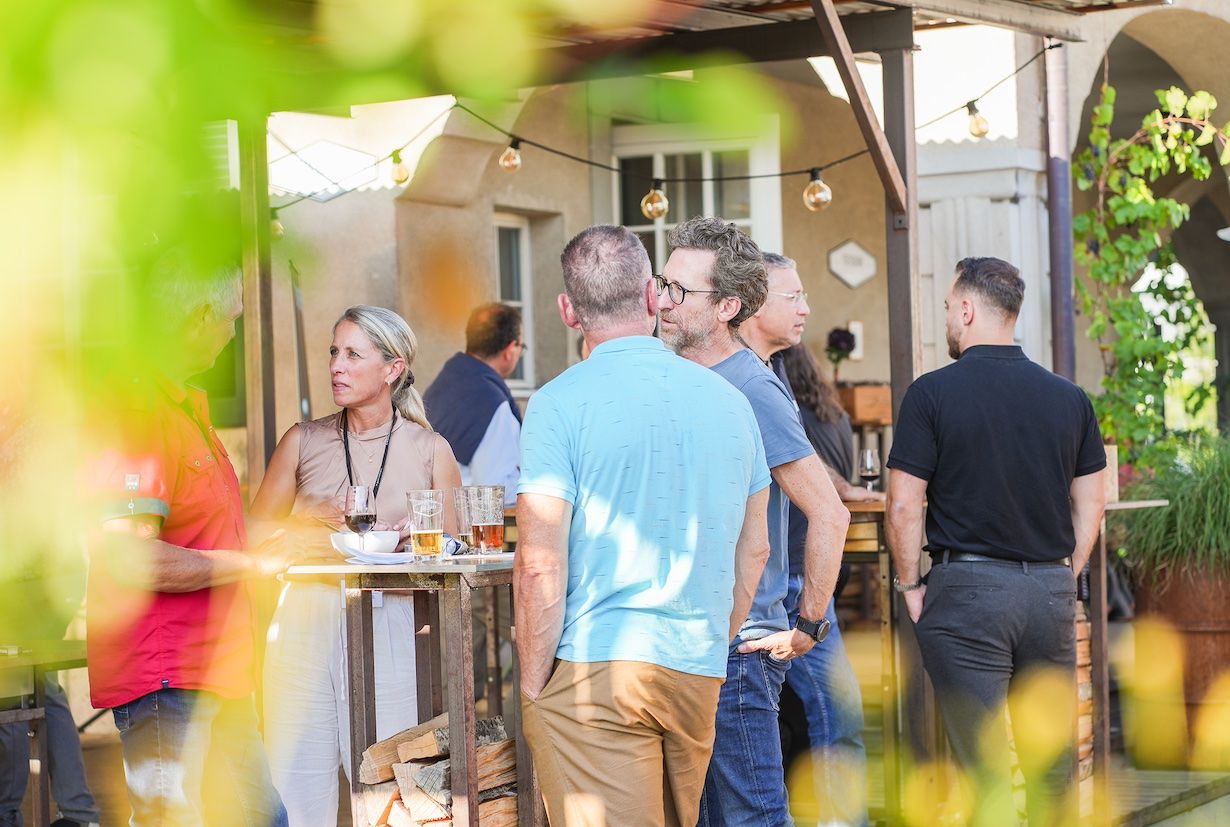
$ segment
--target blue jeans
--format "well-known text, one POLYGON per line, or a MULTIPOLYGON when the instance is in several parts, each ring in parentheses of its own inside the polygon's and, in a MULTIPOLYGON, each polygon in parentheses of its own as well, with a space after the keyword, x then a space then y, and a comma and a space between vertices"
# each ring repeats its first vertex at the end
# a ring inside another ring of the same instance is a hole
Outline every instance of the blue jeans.
MULTIPOLYGON (((45 719, 43 723, 47 730, 51 792, 62 816, 84 824, 100 822, 99 810, 87 784, 78 733, 65 694, 55 677, 49 674, 45 676, 45 719)), ((29 776, 29 749, 28 724, 24 722, 0 726, 0 827, 22 827, 21 807, 29 776)))
MULTIPOLYGON (((838 627, 834 601, 830 602, 825 616, 831 625, 828 637, 804 656, 793 661, 785 678, 806 709, 816 801, 822 824, 864 825, 868 823, 866 784, 866 756, 862 736, 864 722, 861 694, 838 627)), ((798 601, 803 579, 802 575, 790 575, 786 604, 789 619, 792 626, 798 615, 798 601)))
POLYGON ((779 661, 762 651, 741 655, 732 648, 727 665, 727 677, 719 696, 713 753, 702 794, 699 827, 789 827, 794 824, 789 814, 778 723, 779 700, 782 686, 790 664, 779 661))
POLYGON ((121 737, 126 780, 133 813, 129 827, 196 827, 205 823, 202 809, 201 784, 207 763, 220 767, 229 786, 223 799, 228 824, 241 824, 247 827, 287 827, 287 813, 272 783, 251 696, 231 701, 210 692, 167 688, 159 690, 111 710, 121 737))

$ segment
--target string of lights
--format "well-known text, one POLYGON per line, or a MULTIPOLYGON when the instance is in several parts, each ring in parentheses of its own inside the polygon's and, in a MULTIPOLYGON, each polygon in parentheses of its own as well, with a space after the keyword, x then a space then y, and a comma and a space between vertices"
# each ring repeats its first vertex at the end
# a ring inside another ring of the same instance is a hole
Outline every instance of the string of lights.
MULTIPOLYGON (((374 169, 388 160, 392 160, 391 179, 399 187, 409 181, 410 173, 400 154, 431 129, 439 120, 455 110, 463 112, 492 130, 505 136, 510 142, 498 158, 500 168, 512 174, 523 167, 522 146, 530 146, 549 154, 619 175, 624 179, 649 181, 649 190, 639 204, 643 215, 651 221, 666 217, 670 208, 665 188, 667 184, 742 181, 808 175, 808 180, 801 196, 807 210, 817 212, 826 209, 833 202, 833 190, 823 179, 823 172, 868 154, 869 150, 864 148, 819 166, 767 173, 720 176, 651 176, 562 150, 505 129, 457 100, 438 114, 408 140, 359 172, 374 169)), ((916 127, 920 131, 964 110, 969 116, 969 133, 976 139, 984 138, 990 131, 989 123, 976 104, 1023 71, 1052 49, 1063 47, 1063 42, 1050 42, 1009 74, 994 83, 978 96, 916 127)), ((278 217, 280 212, 303 201, 336 188, 337 184, 324 176, 331 184, 318 191, 302 194, 271 209, 272 235, 279 238, 285 232, 278 217)), ((281 139, 274 135, 274 139, 286 147, 281 139)), ((290 149, 291 154, 298 157, 298 153, 290 149)))

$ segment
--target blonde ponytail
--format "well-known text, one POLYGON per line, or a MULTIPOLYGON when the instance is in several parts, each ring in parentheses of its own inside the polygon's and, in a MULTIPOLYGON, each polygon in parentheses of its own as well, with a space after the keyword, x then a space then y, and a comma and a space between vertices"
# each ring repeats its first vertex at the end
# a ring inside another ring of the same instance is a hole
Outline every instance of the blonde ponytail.
POLYGON ((397 411, 405 419, 430 429, 421 394, 414 387, 415 378, 411 367, 417 351, 417 339, 407 322, 398 314, 386 308, 363 305, 357 305, 347 309, 335 323, 334 330, 344 321, 349 321, 362 329, 375 347, 380 350, 386 363, 401 358, 407 366, 391 387, 392 401, 397 411))

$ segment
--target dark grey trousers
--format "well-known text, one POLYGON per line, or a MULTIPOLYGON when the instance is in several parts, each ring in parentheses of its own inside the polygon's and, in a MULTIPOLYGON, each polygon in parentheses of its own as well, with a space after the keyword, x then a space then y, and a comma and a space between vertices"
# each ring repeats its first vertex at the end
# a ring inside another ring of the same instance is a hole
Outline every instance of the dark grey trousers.
POLYGON ((1077 580, 1068 566, 981 561, 941 563, 938 559, 928 575, 923 611, 915 628, 923 663, 933 685, 956 761, 977 787, 976 823, 1005 823, 1005 808, 1012 806, 1007 728, 1003 724, 1004 709, 1009 708, 1017 754, 1025 780, 1030 827, 1075 822, 1077 811, 1073 790, 1076 693, 1074 618, 1077 580))

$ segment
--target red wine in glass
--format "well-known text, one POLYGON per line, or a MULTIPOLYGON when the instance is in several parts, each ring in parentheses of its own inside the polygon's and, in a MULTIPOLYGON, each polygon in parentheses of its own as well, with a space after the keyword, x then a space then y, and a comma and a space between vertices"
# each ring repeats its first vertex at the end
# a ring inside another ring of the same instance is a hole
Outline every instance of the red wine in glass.
POLYGON ((361 535, 366 533, 374 527, 376 520, 376 515, 373 511, 366 513, 361 513, 347 514, 345 520, 347 527, 352 531, 361 535))

